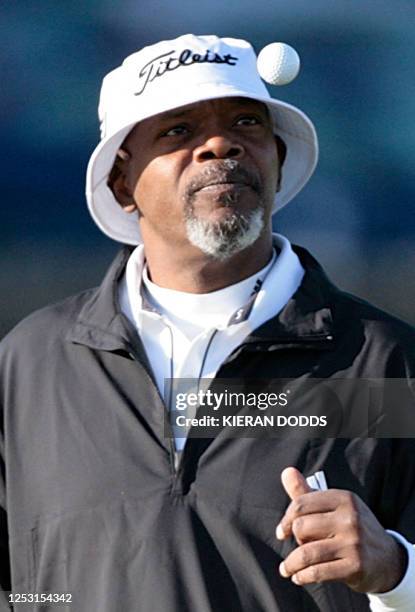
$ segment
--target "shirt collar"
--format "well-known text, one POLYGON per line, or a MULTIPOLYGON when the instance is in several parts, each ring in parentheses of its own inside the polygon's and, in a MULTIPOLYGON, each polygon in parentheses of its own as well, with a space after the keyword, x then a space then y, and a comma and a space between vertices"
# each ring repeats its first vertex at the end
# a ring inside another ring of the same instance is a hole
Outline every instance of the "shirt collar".
POLYGON ((120 302, 122 310, 139 331, 145 323, 146 317, 165 315, 173 321, 180 322, 181 313, 186 313, 186 319, 200 326, 200 313, 203 313, 202 327, 224 329, 230 324, 239 324, 249 318, 251 329, 258 326, 278 313, 286 304, 300 284, 304 271, 288 240, 280 234, 273 234, 274 255, 271 261, 260 271, 246 279, 223 289, 205 294, 194 294, 162 288, 151 282, 146 275, 144 247, 140 245, 133 251, 127 263, 125 277, 120 284, 120 302), (143 285, 147 291, 142 291, 143 285), (278 250, 278 257, 274 254, 278 250))
MULTIPOLYGON (((305 274, 300 286, 279 314, 256 329, 247 340, 247 342, 267 341, 271 342, 280 339, 287 341, 304 340, 312 338, 324 340, 333 336, 333 326, 331 305, 339 291, 328 279, 315 259, 304 248, 293 246, 293 250, 298 256, 305 270, 305 274)), ((67 340, 84 344, 93 348, 108 350, 126 349, 137 341, 134 327, 122 311, 120 305, 119 284, 132 251, 131 247, 125 246, 117 255, 104 278, 100 287, 83 293, 75 298, 79 301, 79 313, 75 321, 70 325, 66 335, 67 340)))
MULTIPOLYGON (((132 292, 140 292, 141 283, 141 293, 148 296, 149 307, 153 306, 159 312, 169 318, 173 317, 179 320, 185 315, 187 320, 203 327, 209 326, 226 327, 231 315, 249 300, 255 289, 260 286, 274 264, 277 257, 274 249, 271 259, 263 268, 244 280, 219 290, 203 294, 190 293, 163 288, 156 285, 148 278, 147 269, 145 264, 142 273, 142 283, 137 276, 133 278, 127 276, 128 280, 132 281, 132 285, 127 287, 130 299, 132 292)), ((146 309, 146 304, 142 304, 142 308, 146 309)), ((134 251, 130 259, 134 259, 134 251)))

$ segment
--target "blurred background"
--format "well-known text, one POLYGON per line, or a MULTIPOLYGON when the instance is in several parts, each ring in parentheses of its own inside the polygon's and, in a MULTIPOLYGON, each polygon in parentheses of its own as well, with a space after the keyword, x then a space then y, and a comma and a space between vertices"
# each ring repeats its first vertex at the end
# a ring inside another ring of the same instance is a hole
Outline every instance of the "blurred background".
POLYGON ((284 41, 295 47, 303 60, 300 75, 294 83, 282 88, 270 87, 271 94, 301 107, 314 121, 320 138, 321 156, 317 171, 304 191, 275 218, 275 229, 308 248, 318 258, 336 284, 367 299, 398 316, 415 324, 415 219, 413 203, 415 194, 415 3, 411 0, 331 0, 207 0, 125 0, 119 3, 110 0, 68 2, 22 0, 2 4, 0 29, 2 38, 0 114, 2 131, 1 216, 0 229, 1 283, 0 336, 7 332, 17 321, 36 308, 98 283, 119 246, 101 234, 89 217, 84 198, 84 173, 90 154, 98 141, 97 101, 102 77, 132 52, 145 45, 188 32, 248 38, 258 51, 269 42, 284 41))

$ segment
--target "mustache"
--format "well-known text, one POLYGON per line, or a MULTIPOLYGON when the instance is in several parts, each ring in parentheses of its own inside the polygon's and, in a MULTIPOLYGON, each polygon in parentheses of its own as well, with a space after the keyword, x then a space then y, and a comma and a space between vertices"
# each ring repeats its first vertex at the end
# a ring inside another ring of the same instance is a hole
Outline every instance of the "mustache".
POLYGON ((220 183, 241 183, 249 186, 259 194, 261 190, 261 184, 259 178, 256 173, 243 167, 241 163, 237 160, 227 159, 222 160, 213 161, 201 169, 199 173, 189 181, 185 191, 187 196, 192 196, 201 189, 208 186, 220 183))

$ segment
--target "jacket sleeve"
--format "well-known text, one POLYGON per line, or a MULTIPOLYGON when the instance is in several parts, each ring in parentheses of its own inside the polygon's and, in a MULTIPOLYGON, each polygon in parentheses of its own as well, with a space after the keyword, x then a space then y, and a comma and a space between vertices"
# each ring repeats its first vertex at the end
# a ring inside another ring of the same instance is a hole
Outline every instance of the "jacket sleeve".
POLYGON ((2 433, 0 447, 1 458, 0 459, 0 590, 0 612, 7 611, 12 609, 8 602, 8 596, 11 590, 11 583, 10 560, 9 556, 8 533, 6 503, 5 469, 4 460, 4 440, 2 433))
POLYGON ((373 594, 369 595, 370 608, 372 612, 412 612, 415 599, 415 547, 396 532, 388 531, 407 549, 408 559, 408 567, 405 575, 399 584, 391 591, 381 594, 373 594))

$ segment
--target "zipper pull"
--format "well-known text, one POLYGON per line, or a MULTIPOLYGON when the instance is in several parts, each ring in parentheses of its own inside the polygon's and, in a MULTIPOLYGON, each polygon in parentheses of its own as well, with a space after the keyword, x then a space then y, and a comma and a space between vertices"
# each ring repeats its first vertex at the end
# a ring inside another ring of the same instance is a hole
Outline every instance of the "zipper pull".
MULTIPOLYGON (((181 451, 176 451, 175 449, 174 454, 174 469, 176 473, 178 472, 180 465, 181 461, 182 453, 181 451)), ((174 445, 174 442, 173 443, 174 445)))

